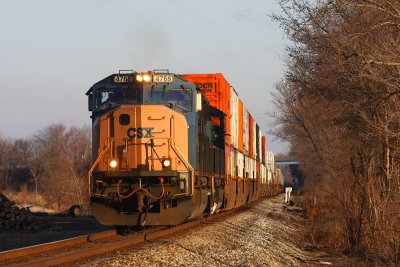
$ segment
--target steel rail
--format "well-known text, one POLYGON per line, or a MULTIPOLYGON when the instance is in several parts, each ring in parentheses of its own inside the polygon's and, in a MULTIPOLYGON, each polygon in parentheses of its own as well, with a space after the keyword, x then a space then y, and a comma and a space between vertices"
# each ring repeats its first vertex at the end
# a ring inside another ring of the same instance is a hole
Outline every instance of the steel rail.
POLYGON ((12 260, 17 258, 30 256, 32 255, 50 251, 53 250, 66 247, 85 243, 102 239, 109 238, 117 236, 116 229, 107 231, 85 235, 75 237, 67 239, 52 242, 30 246, 6 251, 0 252, 0 261, 12 260))
MULTIPOLYGON (((74 251, 66 252, 62 254, 52 256, 21 263, 16 263, 12 266, 38 266, 42 267, 47 266, 53 266, 71 263, 84 260, 88 258, 94 257, 120 249, 122 249, 142 244, 146 242, 152 242, 168 236, 174 235, 187 230, 192 229, 204 223, 220 219, 233 213, 236 210, 229 210, 214 215, 195 220, 170 228, 152 232, 144 233, 140 233, 136 236, 128 237, 122 240, 117 240, 107 243, 99 244, 98 246, 87 248, 79 248, 74 251)), ((74 245, 84 244, 84 243, 109 237, 113 237, 117 236, 116 231, 110 231, 58 241, 30 247, 7 251, 0 253, 0 266, 2 263, 1 261, 22 259, 28 256, 37 255, 41 253, 74 245)))

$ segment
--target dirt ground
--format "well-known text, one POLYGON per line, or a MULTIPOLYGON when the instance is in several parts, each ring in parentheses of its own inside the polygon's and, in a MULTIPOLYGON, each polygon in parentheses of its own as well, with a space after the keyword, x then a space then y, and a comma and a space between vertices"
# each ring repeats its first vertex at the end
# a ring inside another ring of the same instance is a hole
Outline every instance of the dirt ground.
POLYGON ((283 204, 284 195, 281 195, 273 198, 265 199, 241 209, 237 214, 221 221, 206 224, 174 237, 165 239, 134 249, 122 251, 113 256, 109 256, 83 265, 84 266, 322 266, 326 265, 337 266, 347 266, 346 261, 342 256, 323 249, 302 240, 304 229, 308 227, 309 221, 303 217, 299 208, 283 204))

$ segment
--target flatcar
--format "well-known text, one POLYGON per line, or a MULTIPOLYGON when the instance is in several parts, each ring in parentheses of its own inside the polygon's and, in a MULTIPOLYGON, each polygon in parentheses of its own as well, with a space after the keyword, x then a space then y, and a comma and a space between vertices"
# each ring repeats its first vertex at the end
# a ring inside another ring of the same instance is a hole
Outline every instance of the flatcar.
POLYGON ((91 211, 100 223, 119 227, 151 225, 177 225, 192 219, 238 207, 268 195, 275 194, 280 191, 282 180, 274 166, 273 153, 266 151, 266 140, 260 128, 243 104, 235 90, 220 73, 212 74, 192 74, 178 75, 165 70, 155 70, 146 72, 122 71, 111 75, 96 83, 87 91, 88 105, 92 121, 92 165, 88 174, 88 179, 91 211))

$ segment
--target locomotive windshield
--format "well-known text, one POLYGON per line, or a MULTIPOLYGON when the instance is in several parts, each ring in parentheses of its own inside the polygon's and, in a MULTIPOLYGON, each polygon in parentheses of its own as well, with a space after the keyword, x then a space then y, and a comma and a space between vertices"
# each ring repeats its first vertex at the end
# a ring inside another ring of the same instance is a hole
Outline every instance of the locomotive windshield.
POLYGON ((139 89, 134 87, 126 88, 111 88, 103 87, 96 90, 95 95, 95 110, 101 110, 108 107, 112 107, 116 105, 123 104, 136 104, 141 102, 139 89))
POLYGON ((165 87, 161 88, 154 87, 146 90, 144 94, 144 103, 155 104, 167 104, 177 108, 184 112, 190 112, 192 109, 192 91, 189 89, 176 88, 172 88, 166 89, 165 87))
MULTIPOLYGON (((191 88, 187 87, 178 79, 174 82, 171 74, 166 76, 170 77, 169 83, 163 80, 152 82, 151 77, 149 81, 133 80, 133 75, 116 75, 112 75, 94 85, 88 92, 89 100, 89 110, 96 112, 102 112, 120 105, 131 104, 155 104, 166 105, 172 109, 182 113, 192 112, 194 103, 193 94, 194 86, 191 88)), ((137 77, 142 77, 142 75, 137 75, 137 77)), ((161 75, 156 75, 153 77, 158 77, 161 75)))

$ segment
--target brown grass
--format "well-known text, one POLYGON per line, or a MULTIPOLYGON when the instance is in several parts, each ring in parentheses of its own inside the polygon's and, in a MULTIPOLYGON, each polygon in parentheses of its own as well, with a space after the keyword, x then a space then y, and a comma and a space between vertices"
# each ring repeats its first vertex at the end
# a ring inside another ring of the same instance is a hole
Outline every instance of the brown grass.
POLYGON ((1 192, 11 201, 14 201, 16 204, 16 206, 23 207, 35 207, 37 211, 38 210, 42 210, 45 211, 55 210, 56 206, 55 204, 51 205, 44 197, 39 194, 36 195, 34 192, 27 190, 27 188, 26 187, 22 187, 20 191, 18 191, 6 190, 1 192))

